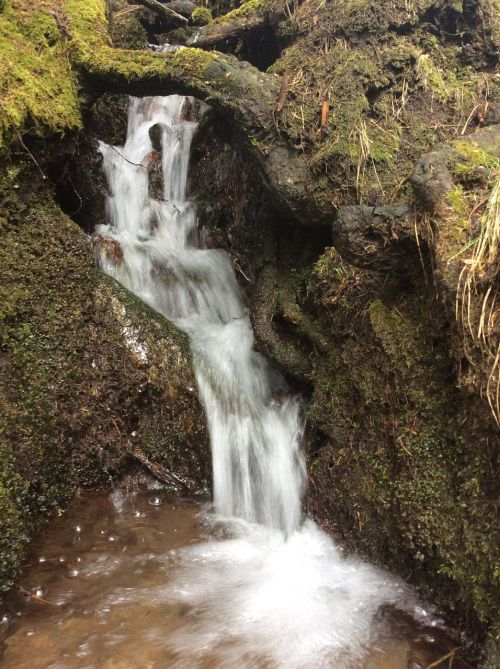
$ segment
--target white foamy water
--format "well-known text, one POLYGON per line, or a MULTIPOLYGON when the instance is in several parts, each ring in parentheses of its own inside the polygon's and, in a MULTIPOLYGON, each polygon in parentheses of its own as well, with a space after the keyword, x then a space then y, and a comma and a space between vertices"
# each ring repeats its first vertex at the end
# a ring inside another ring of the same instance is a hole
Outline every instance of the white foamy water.
POLYGON ((127 598, 144 597, 185 604, 189 611, 182 628, 164 643, 178 655, 176 667, 195 668, 210 658, 220 668, 269 667, 296 669, 329 667, 340 669, 356 666, 376 636, 376 614, 385 603, 411 610, 416 604, 410 591, 397 579, 358 560, 343 558, 329 537, 301 514, 301 499, 305 482, 305 463, 300 447, 304 427, 300 399, 289 392, 281 375, 254 349, 254 338, 245 303, 227 252, 203 248, 198 239, 196 212, 186 193, 190 147, 198 119, 207 107, 191 98, 171 96, 131 99, 126 144, 115 148, 100 143, 110 193, 107 204, 109 223, 98 228, 96 246, 103 269, 186 332, 190 338, 197 381, 208 420, 213 462, 215 524, 222 524, 228 537, 181 550, 179 566, 173 581, 156 592, 128 593, 127 598), (163 200, 150 198, 148 167, 155 157, 149 129, 158 124, 162 146, 163 200))

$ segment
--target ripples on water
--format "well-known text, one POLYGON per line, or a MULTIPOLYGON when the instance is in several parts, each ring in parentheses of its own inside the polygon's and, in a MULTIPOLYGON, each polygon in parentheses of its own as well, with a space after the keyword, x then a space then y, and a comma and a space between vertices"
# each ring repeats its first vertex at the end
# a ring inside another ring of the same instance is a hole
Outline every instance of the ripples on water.
MULTIPOLYGON (((388 606, 375 615, 375 625, 366 622, 372 615, 370 595, 377 601, 386 576, 357 561, 343 561, 340 556, 331 554, 332 544, 317 531, 306 527, 307 539, 298 535, 283 543, 276 535, 211 519, 195 502, 170 500, 155 490, 129 495, 117 490, 113 493, 84 493, 63 516, 52 522, 41 539, 32 546, 33 556, 16 592, 11 593, 8 604, 13 627, 0 666, 4 669, 269 669, 273 667, 322 667, 358 669, 423 669, 450 650, 451 642, 439 628, 414 622, 408 615, 388 606), (337 640, 337 648, 319 660, 318 649, 337 640), (338 570, 326 568, 335 559, 338 570), (358 617, 350 619, 349 605, 358 617), (358 589, 352 590, 354 571, 358 589)), ((461 669, 461 662, 454 662, 453 669, 461 669)))

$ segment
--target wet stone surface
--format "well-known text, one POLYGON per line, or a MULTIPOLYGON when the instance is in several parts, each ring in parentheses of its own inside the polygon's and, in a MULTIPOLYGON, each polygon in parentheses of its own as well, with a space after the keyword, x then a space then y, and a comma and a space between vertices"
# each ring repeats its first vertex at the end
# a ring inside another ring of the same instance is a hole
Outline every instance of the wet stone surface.
MULTIPOLYGON (((194 609, 169 599, 166 593, 179 559, 178 549, 209 539, 204 513, 198 503, 187 500, 171 500, 160 491, 145 490, 131 495, 118 490, 113 492, 86 493, 76 499, 64 515, 52 521, 41 538, 33 544, 33 553, 23 576, 9 598, 7 615, 11 623, 0 663, 2 669, 152 669, 199 667, 203 669, 252 667, 266 669, 275 666, 259 656, 259 648, 251 659, 246 652, 228 666, 213 657, 183 657, 169 648, 169 639, 200 613, 194 609)), ((419 626, 405 615, 395 611, 386 610, 380 613, 380 634, 363 662, 352 665, 353 669, 424 669, 449 653, 454 644, 440 630, 419 626)), ((448 667, 448 659, 432 667, 448 667)), ((453 669, 462 669, 461 661, 455 660, 453 669)))

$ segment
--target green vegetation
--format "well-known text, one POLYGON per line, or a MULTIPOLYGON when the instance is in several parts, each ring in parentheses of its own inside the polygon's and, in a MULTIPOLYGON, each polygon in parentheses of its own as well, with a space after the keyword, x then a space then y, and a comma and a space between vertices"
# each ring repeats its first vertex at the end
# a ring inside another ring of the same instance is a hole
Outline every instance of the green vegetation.
POLYGON ((213 19, 211 11, 205 7, 198 7, 192 12, 191 19, 192 23, 197 26, 202 26, 211 23, 213 19))
MULTIPOLYGON (((494 479, 492 475, 495 432, 487 407, 478 397, 462 395, 450 382, 449 342, 440 330, 444 317, 442 310, 409 286, 403 289, 397 278, 357 269, 345 263, 334 249, 329 250, 308 270, 275 273, 272 285, 266 275, 258 292, 272 290, 274 309, 262 314, 257 300, 254 322, 275 361, 314 387, 308 413, 310 426, 319 430, 319 451, 312 439, 309 456, 310 489, 309 502, 320 520, 334 526, 348 544, 397 571, 445 606, 456 607, 454 615, 472 625, 497 625, 492 584, 498 576, 494 543, 494 479), (261 323, 272 323, 280 320, 270 336, 261 323), (303 367, 297 367, 294 361, 303 359, 303 367), (307 294, 307 311, 301 308, 307 294)), ((417 273, 413 278, 418 288, 421 281, 417 273)))
POLYGON ((68 36, 64 31, 64 24, 58 26, 57 3, 44 1, 35 3, 24 1, 16 3, 16 10, 8 3, 0 15, 0 148, 4 148, 16 133, 22 133, 29 123, 31 132, 46 135, 57 133, 62 134, 81 127, 80 105, 77 82, 67 57, 67 44, 68 36))

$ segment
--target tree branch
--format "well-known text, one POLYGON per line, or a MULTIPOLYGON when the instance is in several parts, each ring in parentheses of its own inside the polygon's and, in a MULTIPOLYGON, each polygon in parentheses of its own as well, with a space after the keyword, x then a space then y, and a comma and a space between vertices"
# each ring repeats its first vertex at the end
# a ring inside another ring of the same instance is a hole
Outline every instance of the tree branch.
POLYGON ((270 15, 267 0, 249 0, 240 7, 222 16, 217 18, 211 23, 201 28, 197 36, 191 40, 190 45, 202 48, 210 48, 231 37, 237 37, 257 29, 261 28, 269 22, 270 15))
POLYGON ((170 21, 174 19, 182 23, 188 23, 188 19, 176 12, 167 5, 162 4, 157 0, 133 0, 136 2, 146 7, 155 13, 163 19, 170 21))

